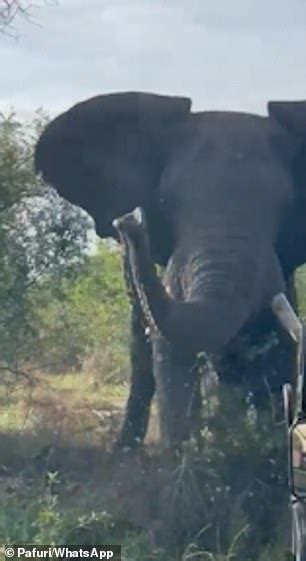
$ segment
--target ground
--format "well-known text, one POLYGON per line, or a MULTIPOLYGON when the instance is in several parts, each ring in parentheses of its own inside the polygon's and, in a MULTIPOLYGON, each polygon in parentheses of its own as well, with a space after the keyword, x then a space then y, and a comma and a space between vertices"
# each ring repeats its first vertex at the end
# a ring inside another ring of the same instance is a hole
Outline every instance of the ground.
MULTIPOLYGON (((156 424, 153 417, 147 442, 147 452, 132 454, 114 452, 113 446, 122 420, 128 389, 125 385, 97 387, 95 383, 81 374, 39 376, 33 387, 26 381, 15 383, 8 389, 2 386, 0 397, 0 505, 0 538, 5 542, 13 542, 23 536, 23 540, 44 543, 52 541, 52 536, 56 543, 73 532, 83 540, 86 533, 94 534, 94 540, 105 544, 105 537, 101 531, 113 519, 122 527, 119 532, 121 542, 123 534, 133 533, 150 544, 153 538, 150 534, 153 505, 143 499, 144 493, 152 494, 153 477, 146 481, 147 470, 154 471, 156 442, 156 424), (45 527, 44 516, 48 520, 49 531, 45 527), (47 541, 40 542, 42 532, 47 541), (33 519, 37 532, 33 531, 33 519), (20 534, 20 523, 24 528, 20 534)), ((112 532, 108 527, 107 534, 112 536, 112 532)))
POLYGON ((194 450, 191 444, 179 461, 159 451, 155 405, 145 448, 133 453, 114 451, 113 445, 121 423, 128 390, 126 385, 100 385, 84 374, 72 374, 39 376, 33 386, 25 380, 12 380, 10 387, 2 385, 0 398, 0 543, 55 543, 93 544, 118 543, 124 545, 124 561, 186 561, 190 559, 217 561, 244 560, 248 539, 262 552, 255 561, 284 561, 283 553, 288 547, 288 523, 285 487, 277 485, 274 493, 275 482, 279 475, 272 475, 271 461, 277 462, 277 453, 273 437, 278 439, 284 428, 276 426, 276 436, 264 431, 261 436, 243 414, 240 420, 237 411, 239 396, 224 405, 230 409, 216 422, 215 431, 222 433, 222 443, 214 447, 212 434, 206 427, 203 433, 203 451, 194 450), (246 513, 251 516, 251 522, 260 526, 260 532, 251 528, 246 513), (204 545, 199 545, 197 534, 205 537, 204 545), (230 479, 237 481, 236 488, 229 486, 230 479), (237 442, 237 426, 243 444, 237 442))

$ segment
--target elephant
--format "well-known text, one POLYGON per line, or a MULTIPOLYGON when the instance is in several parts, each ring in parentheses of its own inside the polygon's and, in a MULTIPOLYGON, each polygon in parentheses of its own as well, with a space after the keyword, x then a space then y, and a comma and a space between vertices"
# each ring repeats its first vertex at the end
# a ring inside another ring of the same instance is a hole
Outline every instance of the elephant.
MULTIPOLYGON (((131 325, 131 389, 119 443, 131 446, 142 442, 147 430, 151 400, 156 389, 159 397, 162 434, 167 445, 176 445, 190 436, 198 420, 201 402, 197 364, 198 357, 205 353, 217 364, 230 354, 241 333, 255 338, 276 328, 270 303, 277 294, 288 293, 295 270, 306 261, 306 102, 269 101, 267 116, 238 112, 220 111, 192 112, 190 98, 138 92, 121 92, 102 95, 80 102, 49 123, 38 140, 35 151, 35 170, 67 200, 83 208, 94 218, 98 235, 102 237, 110 236, 122 242, 125 249, 124 268, 132 302, 131 325), (156 273, 156 263, 165 269, 162 281, 156 273)), ((292 358, 291 349, 288 355, 288 376, 292 358)), ((284 380, 276 376, 277 390, 284 380)))

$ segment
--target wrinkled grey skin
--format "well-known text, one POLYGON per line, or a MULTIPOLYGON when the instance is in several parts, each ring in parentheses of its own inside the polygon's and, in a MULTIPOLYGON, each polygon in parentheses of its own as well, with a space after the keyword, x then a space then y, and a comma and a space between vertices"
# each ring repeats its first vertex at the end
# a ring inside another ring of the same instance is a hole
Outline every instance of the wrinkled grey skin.
POLYGON ((304 218, 306 205, 306 102, 269 103, 269 117, 227 112, 190 113, 190 100, 138 93, 124 93, 97 97, 79 104, 53 121, 45 130, 36 148, 36 169, 68 200, 85 208, 95 219, 100 236, 117 236, 111 221, 141 206, 147 223, 135 220, 134 214, 122 218, 115 223, 126 250, 125 268, 134 302, 132 316, 132 387, 121 437, 122 445, 143 440, 146 431, 150 405, 156 382, 161 404, 163 432, 168 443, 174 444, 188 437, 198 416, 199 402, 197 370, 194 366, 197 354, 203 351, 214 357, 223 357, 241 332, 260 325, 259 333, 270 322, 269 309, 274 295, 285 290, 297 266, 306 261, 306 227, 304 218), (154 378, 152 371, 152 348, 144 333, 147 322, 152 327, 154 378), (163 284, 156 275, 154 262, 166 265, 163 284))

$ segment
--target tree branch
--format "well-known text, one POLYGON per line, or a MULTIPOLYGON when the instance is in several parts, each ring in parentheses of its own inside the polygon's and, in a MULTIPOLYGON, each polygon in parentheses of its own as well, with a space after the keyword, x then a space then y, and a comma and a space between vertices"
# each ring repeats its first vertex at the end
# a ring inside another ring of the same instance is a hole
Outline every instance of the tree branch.
POLYGON ((4 31, 6 28, 11 26, 13 22, 17 15, 20 15, 27 18, 29 15, 30 4, 26 3, 22 0, 0 0, 0 31, 4 31))
MULTIPOLYGON (((0 0, 0 33, 7 33, 14 36, 15 35, 14 31, 12 34, 14 20, 19 16, 31 22, 31 15, 32 9, 37 5, 25 0, 0 0)), ((44 0, 45 4, 53 5, 57 5, 57 0, 44 0)))

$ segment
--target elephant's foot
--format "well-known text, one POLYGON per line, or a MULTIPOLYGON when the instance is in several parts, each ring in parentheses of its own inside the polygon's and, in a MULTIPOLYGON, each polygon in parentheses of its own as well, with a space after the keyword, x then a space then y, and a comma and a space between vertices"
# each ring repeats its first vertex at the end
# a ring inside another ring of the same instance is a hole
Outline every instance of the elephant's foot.
POLYGON ((144 439, 144 435, 136 436, 133 430, 133 427, 126 424, 125 423, 115 443, 115 449, 120 449, 126 451, 136 450, 136 449, 140 448, 143 444, 144 439))
POLYGON ((135 439, 128 437, 127 438, 125 434, 120 434, 118 439, 115 442, 113 446, 113 451, 114 453, 122 451, 124 453, 128 453, 139 450, 143 445, 143 441, 139 441, 138 439, 135 439))
MULTIPOLYGON (((154 390, 154 386, 151 392, 147 392, 147 395, 141 395, 142 388, 136 387, 135 383, 131 390, 131 394, 128 401, 125 419, 116 443, 116 447, 133 450, 142 446, 147 431, 149 418, 151 401, 154 390)), ((138 380, 138 386, 141 384, 138 380)), ((145 380, 145 372, 144 375, 145 380)))

